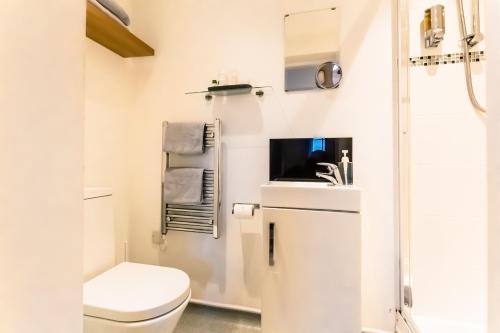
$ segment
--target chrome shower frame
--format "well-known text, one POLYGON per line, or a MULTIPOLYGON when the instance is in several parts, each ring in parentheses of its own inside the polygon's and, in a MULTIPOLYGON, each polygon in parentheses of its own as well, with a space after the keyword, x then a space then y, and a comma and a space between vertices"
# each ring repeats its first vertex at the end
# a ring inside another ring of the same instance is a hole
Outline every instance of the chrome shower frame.
POLYGON ((396 145, 395 169, 397 170, 397 177, 395 183, 396 200, 395 205, 395 247, 396 251, 395 266, 395 304, 396 308, 395 315, 395 330, 399 333, 420 333, 411 316, 411 307, 404 294, 411 296, 411 289, 408 284, 409 278, 409 243, 404 240, 409 240, 410 202, 409 198, 410 188, 410 130, 409 121, 410 117, 409 88, 409 0, 394 0, 393 7, 394 42, 393 55, 395 59, 394 80, 399 83, 395 86, 394 103, 395 135, 398 139, 396 145))

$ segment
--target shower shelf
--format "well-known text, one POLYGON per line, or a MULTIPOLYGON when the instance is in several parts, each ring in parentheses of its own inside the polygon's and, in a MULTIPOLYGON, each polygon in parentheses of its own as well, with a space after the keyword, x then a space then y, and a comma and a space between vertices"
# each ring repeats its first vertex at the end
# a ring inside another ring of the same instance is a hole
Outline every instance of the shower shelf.
POLYGON ((133 34, 127 29, 111 18, 94 4, 88 1, 87 0, 86 21, 86 36, 115 53, 125 58, 134 57, 153 56, 155 52, 150 46, 133 34))
POLYGON ((228 96, 248 94, 254 93, 256 96, 261 97, 263 96, 266 89, 272 89, 272 86, 253 86, 249 84, 237 84, 235 85, 211 86, 206 90, 202 91, 198 91, 186 92, 185 95, 198 94, 204 94, 206 99, 209 100, 216 96, 228 96))

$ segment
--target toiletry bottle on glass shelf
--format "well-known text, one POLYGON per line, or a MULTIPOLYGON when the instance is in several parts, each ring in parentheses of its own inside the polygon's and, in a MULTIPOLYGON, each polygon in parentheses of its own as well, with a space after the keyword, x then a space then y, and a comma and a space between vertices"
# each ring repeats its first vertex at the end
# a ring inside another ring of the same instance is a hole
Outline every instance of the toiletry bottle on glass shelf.
POLYGON ((235 70, 230 70, 227 75, 227 84, 230 85, 235 85, 239 83, 238 74, 239 73, 235 70))
POLYGON ((227 75, 226 71, 222 70, 221 69, 218 73, 218 77, 217 82, 218 80, 218 85, 219 85, 223 86, 228 84, 227 81, 227 75))
POLYGON ((349 157, 347 155, 349 151, 347 150, 342 150, 343 156, 340 163, 338 165, 339 170, 344 184, 347 185, 353 185, 353 163, 349 161, 349 157))

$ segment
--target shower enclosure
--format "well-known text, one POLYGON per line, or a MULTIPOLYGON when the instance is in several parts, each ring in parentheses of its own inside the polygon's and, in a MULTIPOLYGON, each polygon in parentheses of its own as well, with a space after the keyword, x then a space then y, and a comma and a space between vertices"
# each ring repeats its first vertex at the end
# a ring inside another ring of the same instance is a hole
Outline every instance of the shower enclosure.
POLYGON ((487 218, 486 213, 486 135, 484 106, 486 82, 485 73, 486 57, 479 18, 482 3, 471 0, 398 0, 399 82, 398 93, 400 194, 399 199, 399 290, 398 333, 482 333, 486 331, 487 218), (445 6, 446 31, 443 41, 436 47, 426 49, 422 29, 425 9, 438 4, 445 6), (464 41, 465 30, 470 33, 464 41))

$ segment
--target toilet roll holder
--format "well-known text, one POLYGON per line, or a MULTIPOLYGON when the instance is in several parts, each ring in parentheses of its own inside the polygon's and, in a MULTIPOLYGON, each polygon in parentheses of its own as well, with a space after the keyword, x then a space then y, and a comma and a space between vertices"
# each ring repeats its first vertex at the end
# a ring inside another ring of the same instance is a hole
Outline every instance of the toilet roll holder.
POLYGON ((234 216, 234 209, 236 205, 248 205, 252 206, 252 216, 254 216, 254 212, 256 209, 260 209, 260 204, 250 203, 233 203, 232 206, 232 213, 234 216))

